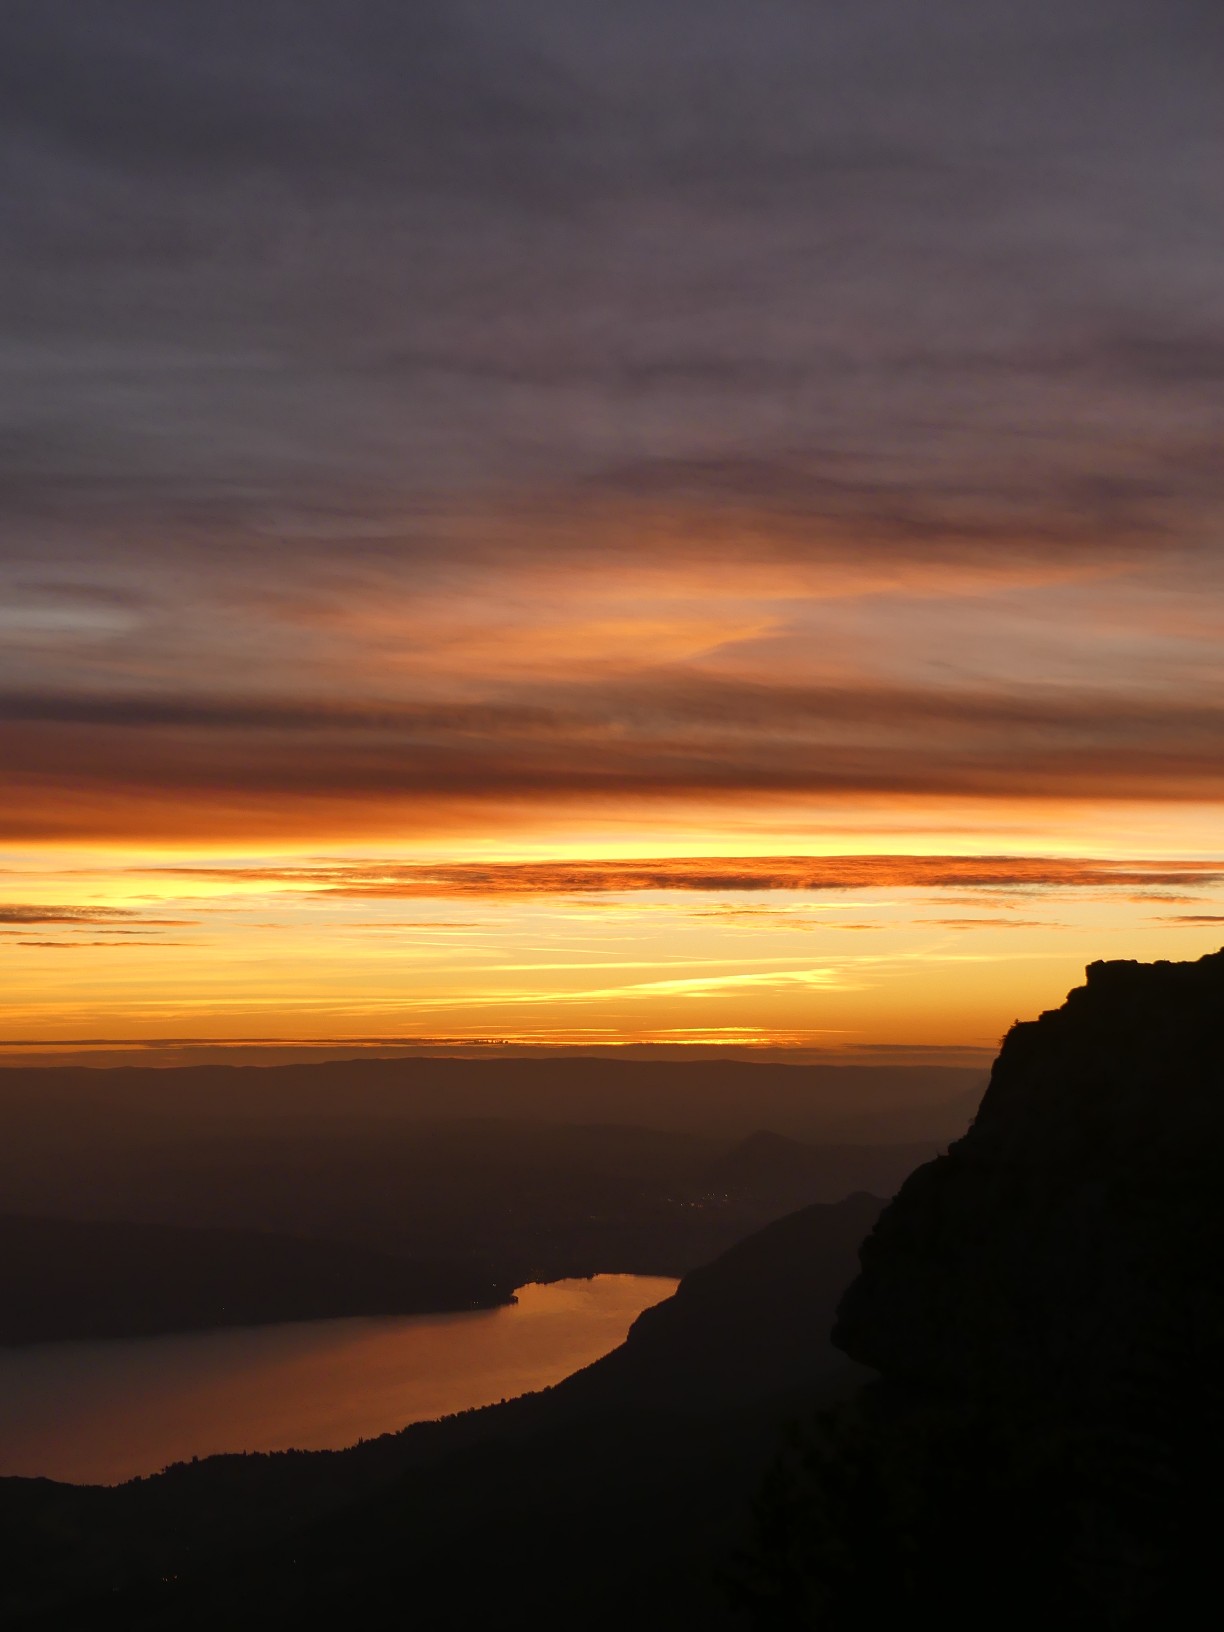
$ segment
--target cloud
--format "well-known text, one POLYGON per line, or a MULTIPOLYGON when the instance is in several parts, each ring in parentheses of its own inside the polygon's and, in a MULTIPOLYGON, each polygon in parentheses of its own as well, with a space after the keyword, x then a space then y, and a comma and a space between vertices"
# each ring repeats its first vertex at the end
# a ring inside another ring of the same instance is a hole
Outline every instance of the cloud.
MULTIPOLYGON (((152 917, 131 909, 93 905, 45 905, 0 903, 0 926, 62 925, 67 928, 84 927, 105 931, 108 936, 116 937, 140 934, 150 929, 181 927, 193 923, 190 919, 152 917)), ((102 941, 93 941, 87 944, 108 944, 102 941)))
POLYGON ((489 811, 595 801, 617 804, 696 797, 713 805, 773 797, 854 795, 1201 800, 1224 794, 1224 711, 1214 700, 1030 687, 988 692, 890 687, 871 683, 806 686, 725 677, 677 666, 631 678, 544 684, 480 701, 416 704, 106 693, 94 695, 27 691, 0 695, 0 747, 9 784, 0 830, 7 835, 207 832, 212 822, 258 829, 279 811, 287 824, 332 805, 352 829, 385 827, 391 812, 427 823, 450 804, 489 811))
POLYGON ((12 478, 97 520, 99 487, 111 493, 127 526, 153 508, 187 522, 209 508, 283 513, 302 498, 355 521, 377 494, 392 514, 465 487, 651 483, 655 492, 753 495, 811 517, 848 508, 909 531, 991 524, 991 485, 1016 501, 1066 479, 1063 454, 1085 475, 1106 460, 1143 483, 1168 444, 1213 446, 1212 423, 1151 400, 1150 386, 1206 369, 1220 342, 1207 276, 1213 247, 1199 235, 1215 173, 1215 38, 1190 7, 1161 7, 1160 23, 1095 0, 1019 20, 1003 6, 934 0, 917 28, 911 7, 876 0, 853 15, 776 0, 745 26, 742 5, 678 0, 664 8, 530 0, 514 7, 264 0, 257 27, 237 0, 203 6, 16 0, 0 19, 0 113, 10 154, 9 340, 24 347, 8 418, 12 478))
POLYGON ((602 987, 572 987, 501 990, 401 998, 401 1007, 420 1010, 484 1008, 490 1005, 563 1007, 615 1000, 683 998, 699 999, 729 990, 754 989, 784 990, 798 988, 851 990, 853 984, 842 971, 823 967, 802 968, 667 978, 602 987))
POLYGON ((352 899, 405 899, 587 894, 652 891, 733 893, 753 891, 840 891, 888 888, 969 888, 1026 890, 1084 888, 1113 890, 1126 885, 1216 884, 1224 881, 1224 863, 1201 860, 1174 863, 1015 856, 990 857, 861 855, 818 857, 675 857, 649 861, 602 861, 434 864, 322 863, 290 867, 160 867, 152 870, 158 877, 211 880, 352 899))
POLYGON ((698 909, 693 915, 696 919, 712 919, 722 924, 744 925, 750 928, 806 932, 825 931, 875 931, 882 926, 877 922, 855 922, 827 915, 826 904, 822 904, 819 917, 809 906, 780 906, 769 903, 723 903, 698 909))
POLYGON ((134 941, 119 943, 112 940, 50 940, 20 939, 13 943, 20 947, 35 948, 74 949, 88 947, 114 947, 118 945, 155 945, 159 947, 188 945, 192 943, 170 941, 160 938, 149 937, 134 941))
POLYGON ((948 928, 970 930, 983 928, 1030 929, 1059 927, 1052 922, 1011 917, 982 917, 978 918, 942 918, 922 921, 948 928))
POLYGON ((0 736, 6 840, 236 838, 435 829, 470 819, 490 831, 557 804, 909 797, 1217 799, 1224 777, 1217 663, 1223 310, 1212 230, 1220 166, 1218 9, 1188 1, 1017 8, 1003 0, 871 0, 857 7, 729 0, 527 0, 508 8, 439 0, 237 0, 173 7, 154 0, 10 0, 0 16, 0 131, 6 147, 5 304, 0 316, 0 736))
POLYGON ((96 906, 47 906, 8 904, 0 906, 0 924, 82 923, 97 924, 132 918, 135 914, 125 909, 96 906))

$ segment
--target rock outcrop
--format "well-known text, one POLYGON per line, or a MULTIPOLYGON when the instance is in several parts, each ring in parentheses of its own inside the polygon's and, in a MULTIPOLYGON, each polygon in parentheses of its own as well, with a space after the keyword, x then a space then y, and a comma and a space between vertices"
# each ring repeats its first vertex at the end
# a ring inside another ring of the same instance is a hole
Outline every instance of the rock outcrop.
POLYGON ((1224 1405, 1224 951, 1187 964, 1096 963, 1060 1008, 1010 1030, 970 1132, 909 1178, 861 1248, 861 1273, 841 1303, 833 1340, 847 1355, 881 1373, 853 1411, 828 1420, 793 1456, 773 1488, 774 1607, 780 1625, 873 1626, 896 1616, 928 1611, 947 1627, 1051 1625, 1101 1629, 1192 1624, 1195 1595, 1212 1587, 1224 1405))
POLYGON ((1190 964, 1094 963, 1061 1008, 1013 1027, 1003 1044, 976 1120, 965 1137, 911 1176, 862 1248, 862 1272, 841 1305, 836 1340, 850 1355, 895 1380, 973 1389, 989 1375, 993 1386, 1065 1397, 1184 1362, 1221 1334, 1224 1225, 1224 955, 1223 951, 1190 964))

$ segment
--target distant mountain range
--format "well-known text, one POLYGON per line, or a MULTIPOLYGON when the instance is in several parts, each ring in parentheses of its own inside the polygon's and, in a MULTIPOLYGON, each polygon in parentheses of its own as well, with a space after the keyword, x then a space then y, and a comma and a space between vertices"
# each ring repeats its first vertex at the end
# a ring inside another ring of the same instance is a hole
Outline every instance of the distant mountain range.
POLYGON ((74 1066, 0 1068, 0 1110, 8 1127, 64 1142, 107 1136, 122 1125, 157 1142, 180 1130, 268 1132, 302 1128, 486 1120, 541 1124, 627 1126, 708 1138, 724 1145, 763 1127, 808 1142, 945 1142, 963 1131, 986 1078, 981 1069, 951 1066, 875 1066, 759 1063, 736 1060, 639 1060, 577 1055, 558 1057, 351 1059, 305 1065, 98 1069, 74 1066))
POLYGON ((900 1120, 962 1129, 971 1111, 955 1073, 764 1066, 575 1060, 561 1061, 356 1061, 306 1067, 0 1071, 0 1343, 72 1336, 107 1336, 327 1315, 439 1311, 503 1301, 516 1284, 606 1272, 681 1275, 788 1210, 862 1191, 890 1195, 914 1166, 943 1147, 935 1137, 859 1142, 830 1134, 893 1107, 900 1120))

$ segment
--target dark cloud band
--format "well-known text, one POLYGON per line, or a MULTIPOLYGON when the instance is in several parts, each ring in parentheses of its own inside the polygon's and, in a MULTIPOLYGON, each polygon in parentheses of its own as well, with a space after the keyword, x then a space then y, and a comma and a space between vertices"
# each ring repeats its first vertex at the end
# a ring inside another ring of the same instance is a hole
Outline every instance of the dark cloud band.
POLYGON ((1006 856, 996 857, 865 855, 861 856, 701 857, 632 862, 592 860, 569 862, 433 865, 348 863, 294 867, 187 867, 158 869, 166 877, 205 878, 358 899, 596 894, 651 891, 734 893, 754 891, 841 891, 883 888, 980 889, 986 891, 1210 885, 1224 880, 1224 863, 1205 861, 1176 863, 1006 856))

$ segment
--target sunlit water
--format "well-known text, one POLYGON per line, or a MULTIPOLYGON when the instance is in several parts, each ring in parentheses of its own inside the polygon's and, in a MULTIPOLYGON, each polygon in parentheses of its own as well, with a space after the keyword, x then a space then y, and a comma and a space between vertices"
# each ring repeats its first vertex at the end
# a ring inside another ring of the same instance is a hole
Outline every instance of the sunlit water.
POLYGON ((43 1476, 80 1483, 111 1483, 157 1471, 171 1462, 224 1451, 339 1448, 403 1426, 549 1386, 619 1345, 640 1311, 670 1295, 677 1282, 664 1278, 608 1275, 521 1287, 515 1306, 460 1314, 318 1321, 131 1340, 43 1344, 0 1351, 0 1475, 43 1476))

